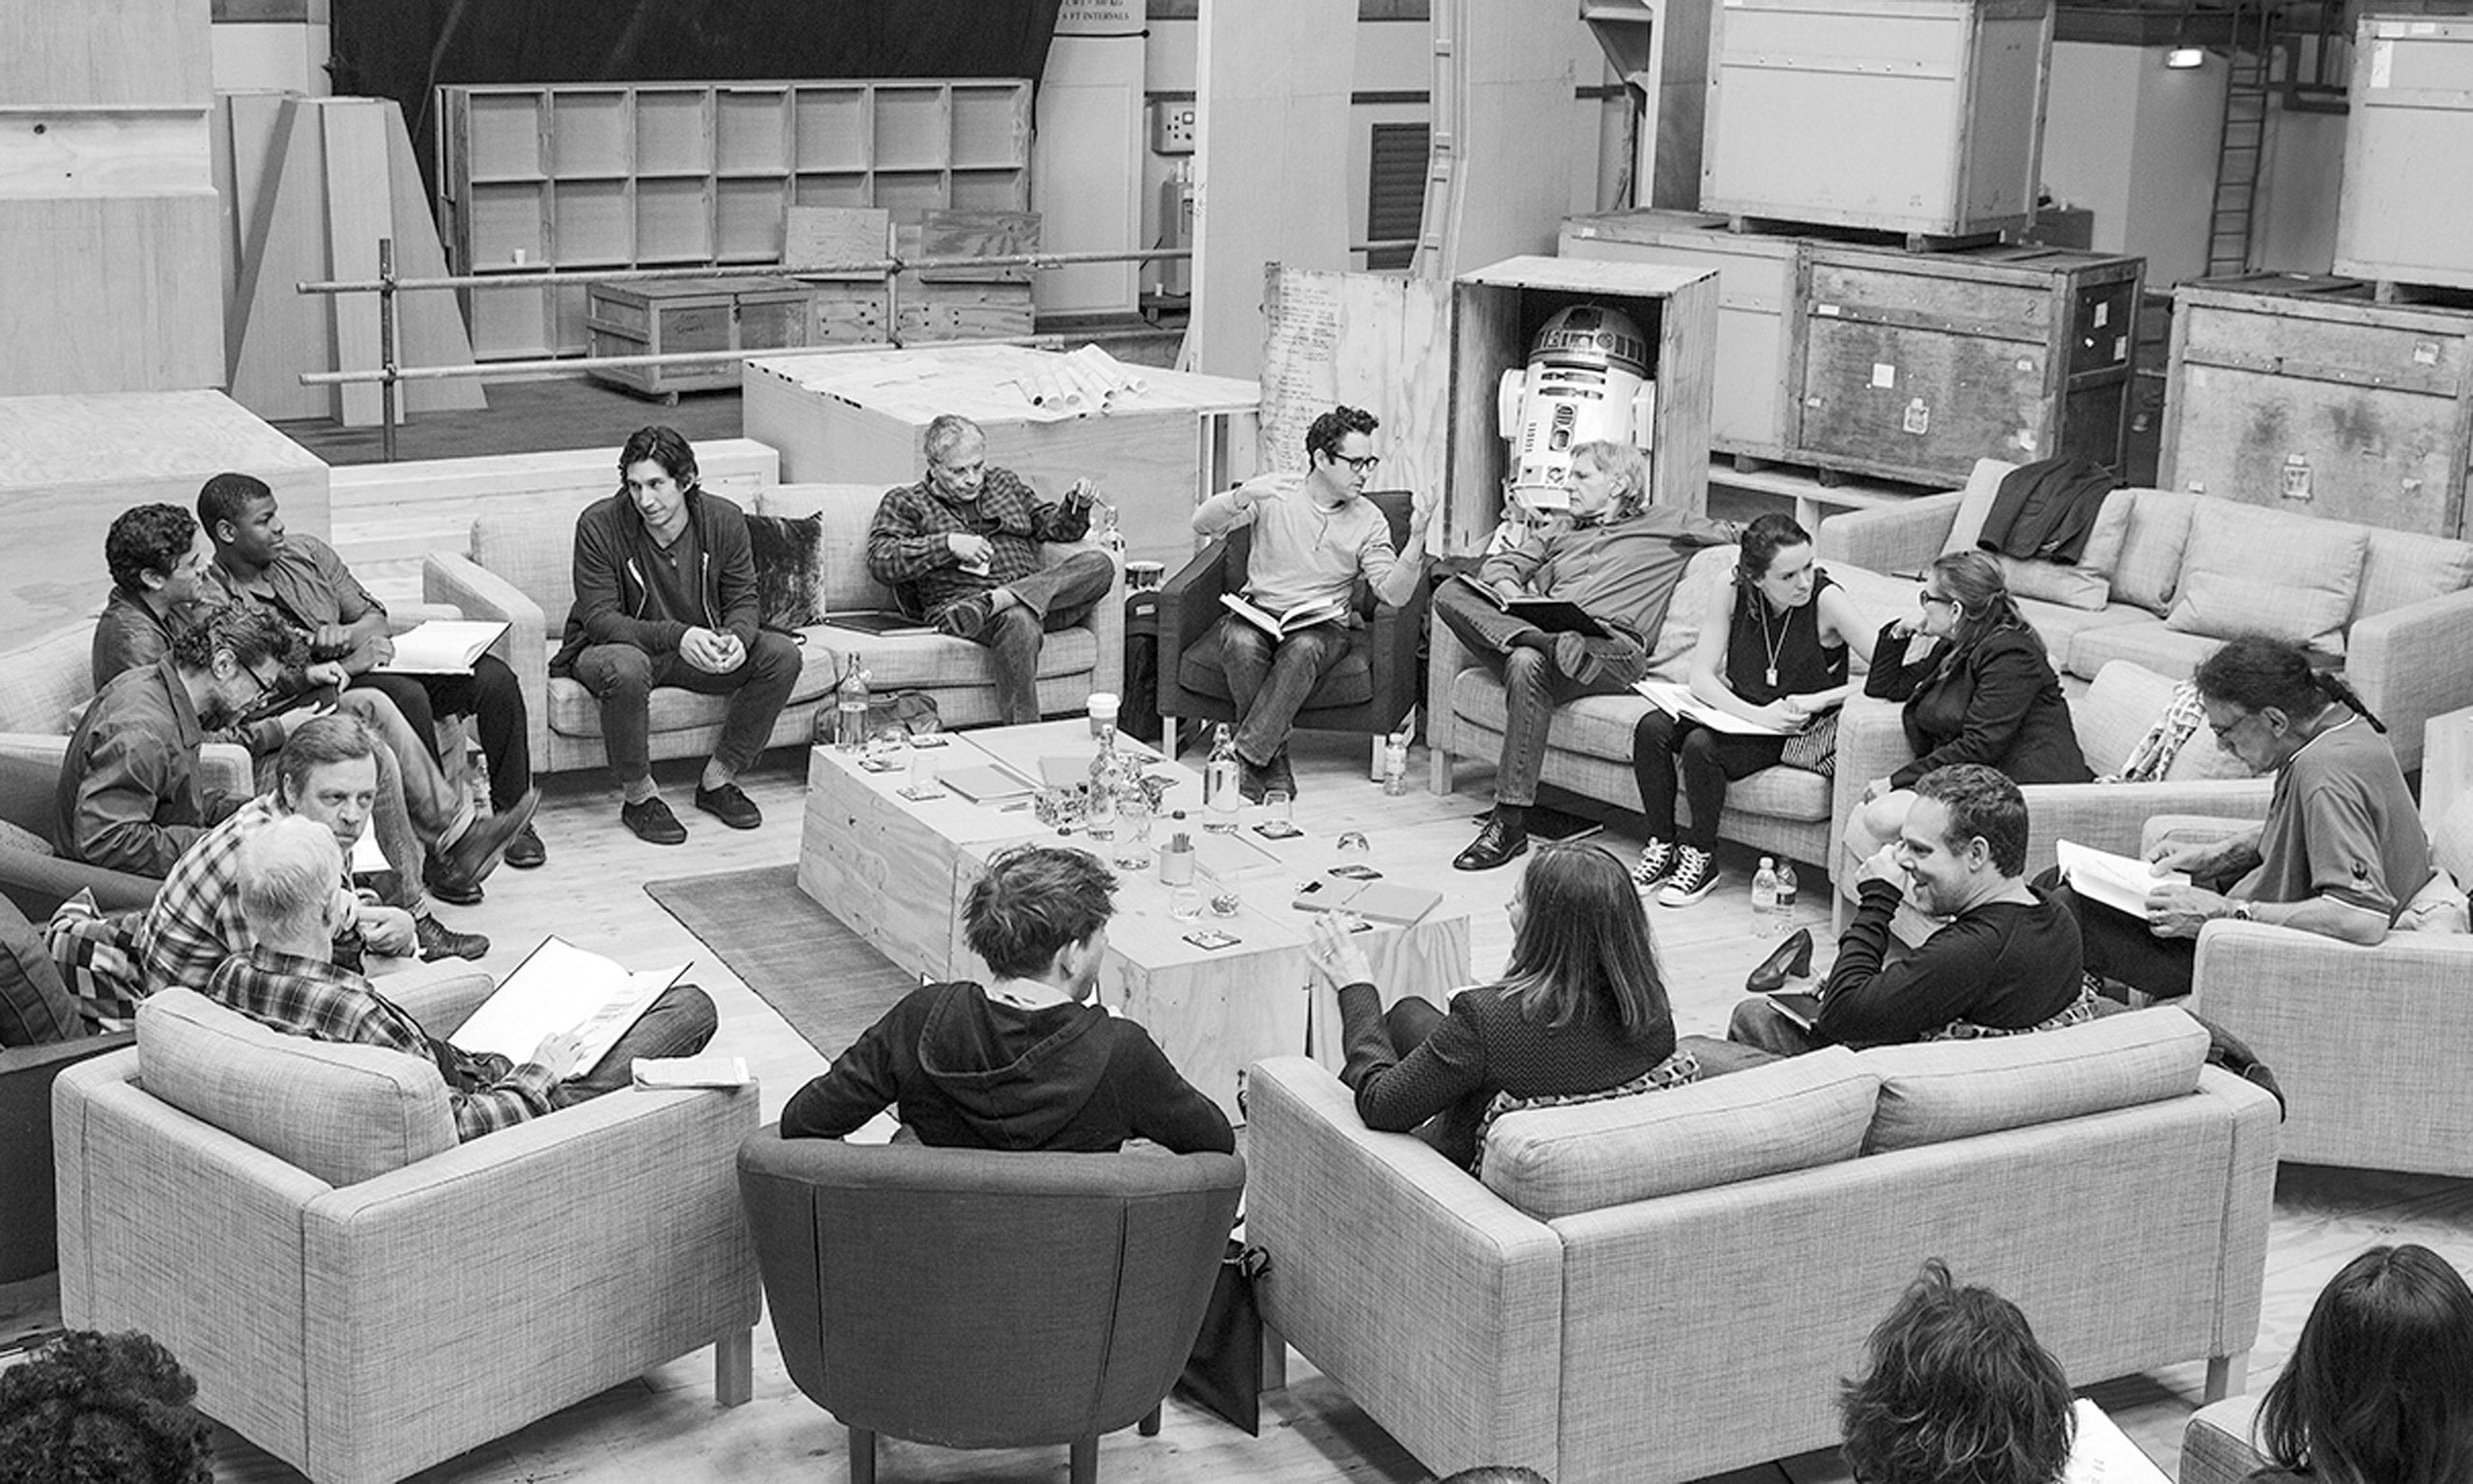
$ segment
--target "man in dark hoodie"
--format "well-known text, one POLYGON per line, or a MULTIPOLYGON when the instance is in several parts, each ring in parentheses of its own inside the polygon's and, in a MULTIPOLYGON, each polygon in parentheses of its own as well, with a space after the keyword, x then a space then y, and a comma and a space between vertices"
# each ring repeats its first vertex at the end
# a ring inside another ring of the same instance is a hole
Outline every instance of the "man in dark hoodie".
POLYGON ((658 794, 649 760, 649 695, 657 685, 728 696, 722 734, 703 772, 693 802, 734 829, 755 829, 762 813, 733 781, 762 751, 802 667, 799 647, 790 637, 761 628, 757 577, 745 517, 736 504, 701 489, 697 462, 682 434, 656 424, 631 434, 618 456, 621 489, 579 515, 574 538, 573 603, 551 672, 579 680, 599 701, 605 752, 622 789, 621 822, 648 843, 681 844, 688 833, 658 794))
POLYGON ((967 981, 925 985, 910 993, 788 1101, 779 1126, 785 1137, 842 1137, 894 1104, 902 1122, 928 1145, 1014 1151, 1113 1152, 1130 1138, 1146 1138, 1175 1153, 1235 1150, 1231 1127, 1219 1108, 1182 1077, 1141 1027, 1092 1003, 1105 955, 1115 878, 1093 855, 1068 847, 1027 846, 999 855, 973 888, 964 905, 966 940, 996 976, 988 987, 967 981))

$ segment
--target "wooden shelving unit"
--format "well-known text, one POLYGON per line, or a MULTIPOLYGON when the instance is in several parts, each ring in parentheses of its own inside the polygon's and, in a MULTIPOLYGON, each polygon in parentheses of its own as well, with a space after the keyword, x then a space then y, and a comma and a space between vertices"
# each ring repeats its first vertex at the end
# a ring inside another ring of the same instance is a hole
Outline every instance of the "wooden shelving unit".
POLYGON ((1023 212, 1029 205, 1031 90, 1026 80, 902 80, 442 86, 438 110, 439 218, 454 272, 506 273, 511 286, 472 291, 466 304, 477 359, 581 354, 589 344, 585 288, 517 288, 524 274, 546 270, 780 264, 789 206, 933 207, 1023 212))

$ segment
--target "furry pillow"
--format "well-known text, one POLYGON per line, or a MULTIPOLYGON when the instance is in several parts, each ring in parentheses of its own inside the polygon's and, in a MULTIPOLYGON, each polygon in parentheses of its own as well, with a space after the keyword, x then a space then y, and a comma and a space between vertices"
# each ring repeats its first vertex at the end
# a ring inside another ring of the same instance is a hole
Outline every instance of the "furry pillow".
POLYGON ((746 518, 758 581, 761 623, 767 628, 799 629, 823 621, 819 606, 818 555, 821 533, 820 514, 795 518, 749 514, 746 518))

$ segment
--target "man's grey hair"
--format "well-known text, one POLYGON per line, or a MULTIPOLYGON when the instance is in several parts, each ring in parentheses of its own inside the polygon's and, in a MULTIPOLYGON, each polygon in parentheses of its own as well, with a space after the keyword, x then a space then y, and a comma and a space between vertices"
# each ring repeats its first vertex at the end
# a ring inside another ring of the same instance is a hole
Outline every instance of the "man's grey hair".
POLYGON ((342 857, 332 832, 315 821, 296 815, 282 815, 260 827, 244 841, 238 850, 239 899, 243 917, 255 936, 293 936, 309 929, 323 930, 327 912, 341 882, 342 857))
POLYGON ((963 442, 975 438, 984 442, 984 432, 975 422, 964 416, 947 414, 938 415, 930 422, 923 436, 923 451, 931 463, 942 464, 953 451, 963 442))

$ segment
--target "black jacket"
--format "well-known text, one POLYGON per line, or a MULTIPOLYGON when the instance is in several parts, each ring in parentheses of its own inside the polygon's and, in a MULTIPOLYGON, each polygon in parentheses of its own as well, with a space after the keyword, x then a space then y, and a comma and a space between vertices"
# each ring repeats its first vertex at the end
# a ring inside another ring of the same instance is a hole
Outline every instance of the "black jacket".
POLYGON ((660 549, 623 490, 588 507, 576 520, 573 563, 573 603, 565 622, 561 647, 549 663, 553 673, 565 673, 580 651, 592 644, 628 643, 653 654, 675 653, 685 631, 694 626, 731 633, 751 650, 757 639, 761 616, 757 575, 745 516, 733 502, 697 488, 686 493, 687 509, 701 554, 703 614, 680 615, 660 612, 643 573, 660 549))
POLYGON ((924 985, 902 1000, 786 1104, 779 1127, 784 1137, 841 1137, 898 1102, 900 1120, 927 1145, 1016 1151, 1112 1152, 1134 1137, 1145 1137, 1174 1152, 1235 1152, 1232 1131, 1221 1109, 1182 1078, 1140 1026, 1091 1005, 1072 1004, 1026 1010, 991 1000, 975 982, 924 985))
POLYGON ((1867 696, 1904 701, 1902 721, 1909 747, 1917 756, 1891 775, 1892 785, 1905 789, 1934 768, 1967 761, 1991 765, 2020 784, 2089 782, 2092 776, 2083 756, 2058 680, 2036 639, 2023 629, 1998 629, 1975 643, 1947 676, 1937 674, 1948 642, 1935 642, 1912 664, 1898 663, 1908 641, 1891 638, 1891 625, 1884 625, 1876 641, 1874 663, 1864 684, 1867 696))

